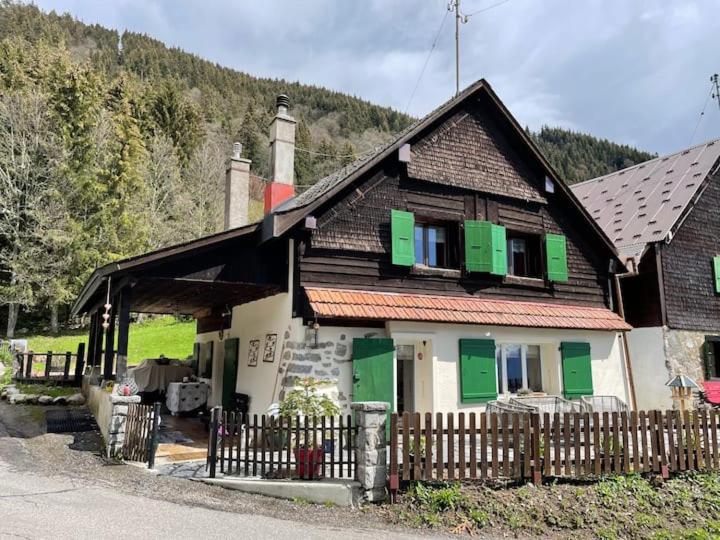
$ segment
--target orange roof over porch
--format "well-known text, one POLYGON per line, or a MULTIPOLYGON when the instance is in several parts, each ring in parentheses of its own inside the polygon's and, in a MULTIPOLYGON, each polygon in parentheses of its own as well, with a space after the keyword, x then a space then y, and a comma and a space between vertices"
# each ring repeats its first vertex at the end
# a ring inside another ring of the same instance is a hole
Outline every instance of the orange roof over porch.
POLYGON ((311 308, 317 317, 326 318, 385 320, 430 322, 543 328, 618 331, 631 330, 631 326, 611 310, 604 308, 533 302, 524 302, 478 298, 369 291, 344 289, 305 287, 311 308))

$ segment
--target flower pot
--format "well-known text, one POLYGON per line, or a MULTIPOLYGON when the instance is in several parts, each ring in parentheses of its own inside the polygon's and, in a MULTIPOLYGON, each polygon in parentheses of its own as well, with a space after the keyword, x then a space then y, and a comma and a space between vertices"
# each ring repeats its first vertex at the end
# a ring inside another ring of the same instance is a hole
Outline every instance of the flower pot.
POLYGON ((320 479, 320 469, 324 455, 322 447, 310 448, 301 447, 294 450, 296 462, 296 467, 297 477, 301 479, 320 479))

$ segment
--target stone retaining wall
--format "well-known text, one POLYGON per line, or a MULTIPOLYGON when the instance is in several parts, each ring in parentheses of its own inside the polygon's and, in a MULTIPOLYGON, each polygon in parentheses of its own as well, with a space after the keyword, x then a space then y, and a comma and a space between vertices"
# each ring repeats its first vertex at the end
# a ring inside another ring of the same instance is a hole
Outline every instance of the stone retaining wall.
POLYGON ((88 377, 84 377, 82 387, 83 393, 86 397, 88 407, 94 416, 101 432, 105 444, 106 456, 111 457, 119 457, 122 450, 125 434, 125 427, 129 403, 140 403, 140 396, 120 396, 106 392, 99 386, 91 384, 88 377))

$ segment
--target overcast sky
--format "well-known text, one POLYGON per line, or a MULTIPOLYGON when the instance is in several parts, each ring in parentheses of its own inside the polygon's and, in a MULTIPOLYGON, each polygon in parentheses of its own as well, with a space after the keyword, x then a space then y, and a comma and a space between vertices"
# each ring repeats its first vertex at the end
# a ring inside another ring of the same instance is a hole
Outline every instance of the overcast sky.
MULTIPOLYGON (((664 154, 720 135, 720 109, 711 99, 693 139, 693 133, 710 90, 709 76, 720 71, 720 0, 510 0, 473 16, 462 26, 461 81, 464 86, 484 76, 521 123, 537 130, 542 125, 562 126, 664 154)), ((454 93, 454 19, 447 15, 439 39, 412 101, 407 105, 447 9, 447 0, 74 0, 36 0, 41 8, 71 13, 85 22, 146 33, 167 43, 253 75, 282 78, 326 86, 421 117, 454 93)), ((462 11, 468 14, 497 4, 502 0, 462 0, 462 11)))

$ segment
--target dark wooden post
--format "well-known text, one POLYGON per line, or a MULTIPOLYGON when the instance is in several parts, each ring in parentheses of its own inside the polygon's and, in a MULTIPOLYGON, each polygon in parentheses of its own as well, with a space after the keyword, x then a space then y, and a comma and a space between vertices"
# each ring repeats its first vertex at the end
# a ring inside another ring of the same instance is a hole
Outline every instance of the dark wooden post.
POLYGON ((93 312, 90 316, 90 323, 88 343, 88 365, 92 367, 93 365, 93 356, 95 349, 95 343, 97 335, 97 314, 93 312))
POLYGON ((158 435, 159 418, 161 406, 161 402, 155 402, 153 408, 152 426, 148 443, 148 468, 153 469, 154 467, 155 455, 157 447, 158 435))
POLYGON ((46 357, 45 372, 44 377, 45 375, 45 379, 49 379, 52 360, 52 352, 48 350, 46 357))
MULTIPOLYGON (((222 407, 216 407, 211 408, 210 430, 209 437, 209 454, 208 458, 209 464, 209 478, 216 478, 217 451, 218 435, 220 425, 219 423, 222 412, 222 407)), ((257 444, 257 441, 253 444, 257 444)))
POLYGON ((114 368, 115 323, 116 319, 117 304, 116 299, 112 302, 114 303, 109 314, 111 316, 108 320, 109 326, 105 333, 104 366, 103 373, 103 377, 106 381, 112 379, 114 368))
POLYGON ((65 357, 65 363, 63 373, 63 381, 67 381, 69 377, 69 374, 72 357, 72 353, 69 351, 67 351, 65 357))
POLYGON ((26 368, 25 377, 29 379, 31 377, 32 371, 33 358, 34 356, 32 351, 29 351, 27 355, 27 361, 26 368))
POLYGON ((77 354, 76 358, 75 375, 75 381, 80 382, 82 377, 84 365, 85 349, 85 343, 81 342, 78 346, 77 354))
POLYGON ((92 358, 91 362, 93 367, 100 367, 100 360, 102 352, 103 339, 102 316, 102 310, 100 307, 95 314, 96 321, 95 330, 95 334, 94 347, 92 351, 91 358, 92 358))
POLYGON ((131 288, 125 285, 117 296, 119 305, 118 314, 118 335, 116 371, 117 379, 120 380, 126 375, 127 367, 128 342, 130 318, 131 300, 131 288))

